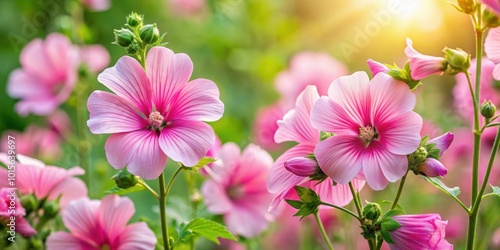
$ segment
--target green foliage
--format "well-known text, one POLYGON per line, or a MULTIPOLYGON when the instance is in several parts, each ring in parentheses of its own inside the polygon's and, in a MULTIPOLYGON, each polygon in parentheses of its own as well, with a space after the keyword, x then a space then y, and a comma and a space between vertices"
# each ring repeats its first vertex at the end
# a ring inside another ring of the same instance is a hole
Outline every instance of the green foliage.
POLYGON ((180 242, 184 242, 190 240, 194 237, 203 237, 217 244, 221 244, 220 243, 218 238, 222 238, 232 240, 237 240, 227 229, 226 227, 216 222, 202 218, 196 218, 187 224, 181 224, 178 230, 178 239, 174 243, 174 245, 180 242))
POLYGON ((318 211, 318 207, 321 203, 320 197, 315 193, 312 189, 299 186, 295 186, 295 189, 301 200, 300 201, 294 200, 284 200, 294 208, 299 209, 294 216, 301 216, 300 220, 307 216, 315 213, 318 211))
POLYGON ((128 194, 145 190, 145 187, 141 185, 136 185, 136 186, 126 189, 120 188, 116 186, 106 191, 105 192, 105 193, 110 194, 114 194, 121 195, 128 194))
POLYGON ((431 177, 422 176, 424 179, 433 185, 447 194, 454 197, 458 198, 458 196, 460 193, 460 189, 459 187, 455 187, 451 188, 446 186, 440 179, 436 177, 430 178, 431 177))

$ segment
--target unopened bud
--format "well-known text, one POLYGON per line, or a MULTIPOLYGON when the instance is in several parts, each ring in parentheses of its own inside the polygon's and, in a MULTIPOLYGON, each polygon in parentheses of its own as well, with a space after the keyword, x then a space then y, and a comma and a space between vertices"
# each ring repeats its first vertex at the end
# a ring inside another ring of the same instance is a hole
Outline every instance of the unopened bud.
POLYGON ((125 169, 121 169, 117 174, 112 177, 119 188, 126 189, 133 187, 138 183, 138 177, 129 172, 125 169))
POLYGON ((143 21, 143 17, 134 12, 131 13, 131 14, 127 16, 127 23, 129 27, 137 27, 141 26, 143 21))
POLYGON ((488 119, 493 117, 494 116, 496 112, 496 108, 494 104, 490 101, 486 101, 486 100, 481 104, 480 111, 482 116, 488 119))
POLYGON ((312 159, 304 157, 295 157, 285 162, 284 165, 285 169, 298 176, 307 177, 315 174, 318 166, 317 165, 316 161, 312 159))
POLYGON ((379 204, 375 203, 368 203, 363 209, 363 216, 368 219, 374 221, 376 221, 379 217, 381 214, 381 209, 379 204))
POLYGON ((495 28, 500 26, 500 21, 498 17, 498 16, 487 10, 484 10, 483 14, 483 18, 484 22, 488 28, 495 28))
POLYGON ((58 203, 59 202, 54 200, 52 201, 46 201, 46 202, 43 207, 44 213, 44 215, 42 216, 49 218, 53 218, 58 215, 59 211, 60 211, 60 207, 58 203))
POLYGON ((322 141, 332 136, 334 136, 334 134, 330 132, 326 132, 322 131, 320 133, 320 141, 322 141))
POLYGON ((447 66, 446 72, 449 74, 454 75, 461 72, 467 72, 470 66, 470 55, 466 52, 460 49, 455 49, 445 48, 443 51, 445 55, 445 59, 447 63, 448 68, 447 66))
POLYGON ((134 35, 130 30, 126 29, 122 29, 120 30, 116 30, 114 31, 115 37, 115 43, 122 47, 127 47, 132 43, 134 39, 134 35))
POLYGON ((447 174, 447 170, 445 166, 438 160, 433 158, 428 158, 425 162, 420 165, 415 172, 416 174, 420 174, 424 175, 428 177, 439 177, 437 176, 443 177, 447 174))
POLYGON ((37 199, 32 195, 27 195, 20 198, 22 207, 25 209, 27 215, 29 214, 36 209, 37 209, 37 199))
POLYGON ((156 26, 156 24, 147 24, 149 25, 145 25, 140 31, 140 37, 143 42, 150 44, 154 43, 159 39, 160 35, 159 29, 156 26))
POLYGON ((472 0, 459 0, 457 1, 459 6, 465 14, 471 14, 474 10, 474 1, 472 0))
POLYGON ((420 146, 416 149, 417 150, 410 155, 409 155, 408 159, 411 171, 412 170, 413 170, 421 164, 427 159, 427 151, 425 147, 424 146, 420 146))

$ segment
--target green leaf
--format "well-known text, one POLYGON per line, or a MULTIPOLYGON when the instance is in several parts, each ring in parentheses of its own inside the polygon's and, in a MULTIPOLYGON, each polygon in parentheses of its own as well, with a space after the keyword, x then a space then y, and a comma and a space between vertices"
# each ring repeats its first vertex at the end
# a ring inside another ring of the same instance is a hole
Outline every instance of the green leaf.
POLYGON ((201 168, 207 165, 208 164, 212 163, 216 161, 217 160, 209 157, 204 157, 200 159, 197 164, 191 167, 187 167, 187 169, 190 168, 196 169, 201 168))
POLYGON ((381 234, 383 238, 386 242, 390 244, 394 244, 394 242, 389 232, 390 231, 385 230, 381 230, 381 234))
POLYGON ((289 205, 296 209, 300 209, 303 204, 303 202, 295 200, 287 200, 289 199, 285 200, 289 205))
POLYGON ((490 184, 490 185, 492 188, 492 192, 484 195, 482 196, 483 198, 488 196, 495 195, 500 197, 500 187, 496 186, 494 186, 490 184))
POLYGON ((421 175, 424 179, 433 185, 447 194, 454 197, 458 197, 458 196, 460 193, 460 189, 459 187, 455 187, 451 188, 446 186, 441 180, 435 177, 431 178, 421 175))
POLYGON ((216 222, 202 218, 195 218, 190 222, 186 225, 181 225, 181 229, 179 231, 179 240, 184 241, 192 237, 200 236, 205 238, 217 244, 221 244, 220 243, 218 238, 222 238, 236 241, 237 239, 228 231, 226 227, 216 222))
POLYGON ((394 219, 390 217, 383 219, 381 223, 381 227, 383 230, 392 231, 400 227, 401 226, 399 222, 398 222, 394 219))
POLYGON ((105 193, 122 195, 125 194, 137 192, 144 190, 145 190, 145 187, 141 185, 136 185, 132 187, 127 189, 123 189, 116 186, 106 191, 105 192, 105 193))
POLYGON ((401 206, 398 204, 395 209, 392 209, 385 213, 381 218, 381 220, 392 217, 392 216, 405 214, 405 213, 401 206))

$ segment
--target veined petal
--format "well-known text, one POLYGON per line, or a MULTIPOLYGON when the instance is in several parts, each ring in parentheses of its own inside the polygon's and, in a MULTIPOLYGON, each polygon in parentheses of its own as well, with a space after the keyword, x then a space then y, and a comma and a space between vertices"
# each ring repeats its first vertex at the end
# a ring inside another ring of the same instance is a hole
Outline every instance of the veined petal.
POLYGON ((312 127, 310 119, 310 115, 313 104, 320 98, 315 85, 309 85, 300 94, 297 99, 295 108, 287 112, 283 118, 284 119, 278 121, 278 129, 274 136, 276 142, 279 143, 286 141, 295 141, 301 143, 305 143, 316 144, 319 140, 319 131, 312 127))
POLYGON ((149 52, 146 59, 146 65, 147 73, 151 82, 153 93, 153 101, 157 109, 162 113, 168 108, 168 105, 180 86, 187 83, 191 76, 193 69, 193 65, 191 60, 188 55, 182 53, 178 54, 174 54, 171 50, 164 47, 152 47, 149 52))
POLYGON ((47 239, 46 244, 47 249, 56 250, 79 249, 89 250, 93 250, 97 248, 96 247, 91 245, 85 241, 69 233, 65 232, 53 232, 55 233, 51 233, 47 239))
POLYGON ((489 31, 485 41, 484 42, 484 50, 489 59, 495 63, 496 64, 500 63, 500 28, 494 28, 489 31))
POLYGON ((340 105, 336 103, 331 99, 325 96, 321 96, 315 103, 311 111, 311 116, 310 118, 312 127, 321 131, 330 132, 343 135, 357 135, 359 128, 361 124, 351 117, 340 105))
POLYGON ((405 155, 397 155, 388 151, 380 145, 370 145, 369 151, 362 156, 363 172, 367 182, 370 187, 375 190, 381 190, 385 188, 389 181, 394 182, 399 179, 407 172, 408 166, 408 161, 405 155))
POLYGON ((305 179, 305 177, 298 176, 285 169, 284 164, 287 161, 295 157, 303 157, 314 152, 314 145, 304 145, 300 144, 291 148, 284 153, 276 160, 269 173, 267 184, 268 191, 271 193, 275 193, 290 189, 297 185, 305 179))
POLYGON ((137 60, 128 56, 122 56, 113 67, 108 68, 98 75, 98 81, 107 87, 116 94, 130 101, 140 110, 146 115, 150 113, 152 109, 151 94, 152 92, 149 80, 144 70, 137 60))
POLYGON ((118 238, 122 232, 125 228, 127 223, 131 219, 135 212, 135 207, 131 200, 127 197, 121 197, 117 195, 108 195, 101 200, 101 203, 97 211, 98 218, 109 239, 109 242, 114 242, 117 236, 118 238))
MULTIPOLYGON (((101 202, 92 200, 92 201, 87 198, 82 198, 72 202, 62 213, 62 217, 64 224, 70 231, 73 235, 78 237, 90 243, 100 243, 100 239, 96 238, 96 234, 101 233, 98 226, 96 218, 96 213, 101 202)), ((99 235, 99 238, 105 237, 105 235, 99 235)))
POLYGON ((147 130, 139 130, 135 131, 126 133, 119 133, 111 135, 108 139, 105 144, 105 150, 107 159, 111 166, 112 166, 116 169, 120 169, 126 166, 129 162, 132 157, 138 149, 142 144, 145 137, 147 137, 151 132, 147 130))
POLYGON ((440 156, 442 156, 450 146, 454 139, 454 134, 450 132, 447 132, 447 133, 432 139, 428 141, 428 144, 436 143, 435 148, 440 149, 440 156))
POLYGON ((180 86, 179 87, 179 91, 175 94, 171 100, 169 108, 167 110, 167 120, 192 120, 211 121, 215 121, 221 118, 224 110, 224 105, 219 98, 219 89, 212 81, 205 79, 196 79, 188 83, 180 86))
POLYGON ((201 187, 201 191, 203 195, 205 204, 208 211, 214 214, 224 214, 232 210, 233 204, 229 197, 227 195, 225 188, 222 183, 220 183, 214 179, 206 180, 201 187))
POLYGON ((117 250, 127 250, 131 249, 138 250, 147 250, 154 249, 157 242, 156 236, 153 231, 149 228, 145 222, 139 222, 128 225, 125 230, 121 232, 119 241, 119 245, 117 250))
POLYGON ((412 111, 416 103, 416 97, 410 90, 407 84, 396 80, 387 74, 377 74, 372 80, 369 88, 370 92, 372 106, 371 111, 371 116, 373 120, 373 124, 378 124, 406 112, 412 111))
POLYGON ((320 142, 315 148, 314 153, 321 169, 326 174, 334 181, 341 184, 347 184, 358 175, 362 168, 361 155, 363 154, 364 146, 359 138, 355 136, 343 135, 337 135, 320 142))
POLYGON ((138 147, 128 163, 127 168, 131 173, 141 177, 145 179, 150 180, 157 178, 163 171, 165 167, 167 161, 167 157, 161 149, 158 136, 155 131, 151 131, 143 130, 143 134, 141 135, 142 141, 139 147, 138 147))
POLYGON ((86 197, 88 192, 87 188, 85 184, 82 180, 78 178, 70 177, 65 180, 54 187, 48 197, 49 200, 54 200, 60 197, 60 203, 61 209, 65 209, 70 202, 77 199, 81 198, 86 197))
POLYGON ((213 130, 210 126, 203 122, 195 121, 178 120, 169 125, 162 130, 159 139, 159 143, 161 148, 166 155, 175 161, 180 162, 186 166, 194 166, 202 157, 206 155, 207 151, 211 148, 215 141, 215 135, 213 130))
POLYGON ((421 140, 420 133, 423 121, 421 116, 412 111, 400 115, 384 122, 374 122, 378 135, 379 133, 380 142, 383 146, 385 148, 392 153, 402 155, 408 155, 415 151, 419 145, 421 140))
POLYGON ((247 206, 237 206, 228 214, 224 216, 224 221, 227 226, 228 230, 235 234, 241 235, 249 238, 254 237, 261 233, 267 226, 269 222, 267 215, 268 215, 266 210, 259 211, 258 209, 253 209, 247 206))
POLYGON ((39 79, 22 69, 17 69, 12 71, 9 77, 7 87, 7 91, 8 95, 14 98, 24 98, 28 97, 32 99, 36 99, 42 96, 50 97, 54 95, 50 92, 50 88, 45 88, 39 79))

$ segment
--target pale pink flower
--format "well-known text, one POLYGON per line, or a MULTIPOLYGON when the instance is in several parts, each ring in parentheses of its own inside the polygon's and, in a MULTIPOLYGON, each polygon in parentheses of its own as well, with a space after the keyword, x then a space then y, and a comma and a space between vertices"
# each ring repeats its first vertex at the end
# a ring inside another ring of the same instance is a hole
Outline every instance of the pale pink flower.
POLYGON ((434 74, 438 74, 442 73, 445 69, 444 64, 445 66, 445 58, 426 55, 420 53, 416 51, 413 47, 411 39, 407 38, 406 42, 407 46, 404 51, 409 58, 410 62, 411 75, 412 79, 416 80, 420 80, 430 75, 434 74))
POLYGON ((379 73, 387 73, 389 69, 387 66, 379 62, 375 61, 371 59, 368 59, 367 62, 369 68, 373 76, 377 75, 379 73))
POLYGON ((87 45, 79 47, 79 56, 81 63, 86 65, 90 72, 95 73, 100 73, 103 69, 107 67, 110 61, 110 56, 106 48, 101 45, 87 45))
POLYGON ((252 237, 256 236, 266 229, 269 223, 274 220, 275 215, 268 212, 268 207, 273 197, 266 189, 266 182, 269 171, 273 163, 273 159, 266 151, 255 145, 251 144, 246 147, 241 154, 239 147, 233 143, 227 143, 222 146, 218 156, 222 164, 212 168, 211 179, 206 180, 202 186, 201 191, 205 199, 205 203, 209 212, 223 215, 225 224, 232 233, 241 235, 245 237, 252 237))
POLYGON ((453 249, 453 247, 445 238, 445 228, 447 224, 447 221, 442 221, 440 216, 437 214, 419 214, 415 215, 397 215, 392 218, 402 225, 394 230, 389 232, 395 244, 389 244, 390 250, 424 249, 437 250, 453 249))
POLYGON ((67 136, 69 132, 70 133, 72 132, 71 121, 71 120, 65 112, 61 110, 57 110, 51 114, 47 117, 47 126, 53 131, 61 136, 67 136))
POLYGON ((279 102, 270 106, 262 108, 258 111, 254 125, 254 139, 257 144, 268 150, 274 150, 280 147, 274 140, 274 136, 278 128, 277 121, 282 118, 288 109, 283 103, 279 102))
POLYGON ((2 187, 0 190, 0 223, 6 227, 5 231, 11 230, 11 227, 15 228, 15 231, 22 235, 24 237, 29 237, 36 234, 37 232, 29 223, 24 217, 26 215, 26 211, 22 206, 16 192, 16 189, 12 188, 2 187), (11 220, 11 216, 15 218, 15 220, 11 220))
POLYGON ((58 159, 61 155, 61 139, 59 134, 50 129, 41 127, 34 125, 29 125, 24 132, 12 131, 9 130, 4 132, 1 139, 0 152, 8 152, 8 137, 11 136, 15 138, 16 146, 16 153, 26 155, 35 156, 44 159, 52 159, 50 160, 58 159))
MULTIPOLYGON (((418 166, 418 170, 424 174, 429 177, 445 176, 448 172, 446 167, 437 159, 431 158, 427 158, 425 162, 418 166)), ((435 148, 440 150, 439 158, 444 154, 451 144, 454 138, 454 134, 448 132, 440 136, 432 139, 428 141, 428 144, 435 144, 435 148)))
MULTIPOLYGON (((494 28, 489 30, 489 32, 485 40, 484 49, 488 58, 495 64, 494 69, 492 73, 494 79, 499 80, 500 80, 500 28, 494 28)), ((500 8, 500 2, 496 1, 499 6, 500 8)))
POLYGON ((48 35, 45 41, 37 38, 24 47, 21 53, 20 59, 22 68, 14 70, 9 77, 7 87, 7 92, 10 97, 21 99, 14 107, 19 114, 25 116, 31 113, 38 115, 46 115, 51 113, 61 104, 67 100, 75 85, 77 77, 78 57, 75 49, 68 38, 60 34, 54 33, 48 35))
POLYGON ((146 71, 142 68, 138 61, 131 57, 125 56, 119 59, 115 66, 107 69, 98 76, 98 80, 116 94, 100 91, 93 91, 88 100, 88 109, 90 113, 90 118, 87 123, 91 131, 96 134, 111 134, 105 145, 106 156, 110 164, 116 169, 120 169, 126 166, 130 172, 145 179, 155 179, 162 173, 168 157, 187 166, 193 166, 205 155, 215 142, 215 135, 213 129, 202 121, 216 121, 221 117, 224 109, 223 103, 219 99, 219 91, 217 87, 212 81, 205 79, 197 79, 189 81, 194 66, 187 54, 175 54, 169 49, 162 47, 154 47, 149 51, 146 61, 146 71))
POLYGON ((82 0, 82 2, 85 6, 91 10, 96 11, 104 11, 110 8, 110 0, 82 0))
MULTIPOLYGON (((473 105, 468 83, 465 74, 457 74, 455 77, 456 83, 453 89, 454 104, 457 111, 464 119, 472 124, 473 120, 473 105)), ((493 73, 495 68, 495 64, 487 58, 483 58, 482 61, 480 88, 480 100, 479 104, 481 104, 483 100, 491 100, 493 104, 497 105, 500 104, 500 94, 494 86, 495 82, 493 78, 493 73)), ((471 66, 469 69, 471 79, 475 79, 476 71, 476 59, 471 59, 471 66)), ((471 83, 475 85, 475 82, 471 83)))
POLYGON ((172 14, 183 16, 193 16, 197 14, 202 12, 205 9, 206 5, 206 1, 204 0, 168 0, 169 7, 172 14))
MULTIPOLYGON (((320 131, 312 127, 310 120, 310 115, 313 105, 319 98, 316 86, 309 85, 298 97, 295 108, 286 113, 282 120, 278 121, 279 127, 275 135, 275 141, 279 143, 290 141, 298 142, 299 144, 289 149, 278 158, 270 171, 267 183, 268 190, 275 195, 273 202, 270 206, 270 210, 274 208, 284 199, 289 199, 296 194, 294 187, 298 185, 308 187, 315 191, 320 197, 322 201, 340 206, 345 206, 353 199, 348 185, 333 185, 331 178, 319 183, 302 174, 298 174, 299 170, 295 170, 295 173, 287 169, 287 165, 296 160, 314 153, 314 149, 320 141, 320 131)), ((364 181, 356 179, 352 182, 358 191, 364 186, 364 181)), ((310 159, 309 166, 301 166, 305 172, 312 172, 311 168, 316 168, 316 162, 313 167, 310 159)))
POLYGON ((71 232, 55 232, 49 235, 47 239, 46 244, 48 250, 85 249, 111 249, 124 250, 128 249, 141 250, 149 250, 154 249, 157 242, 154 232, 149 228, 145 222, 138 222, 126 225, 135 212, 134 203, 127 197, 120 197, 116 195, 109 195, 100 200, 90 200, 87 198, 83 198, 73 201, 62 213, 62 219, 66 227, 71 232))
MULTIPOLYGON (((41 200, 45 198, 48 200, 55 200, 60 196, 60 205, 63 209, 72 200, 87 196, 87 189, 83 181, 73 176, 84 174, 84 170, 79 167, 74 167, 70 169, 65 169, 54 166, 46 166, 42 161, 18 154, 17 157, 18 161, 15 165, 16 171, 16 186, 20 194, 25 195, 33 194, 37 199, 41 200)), ((4 168, 0 168, 0 187, 10 187, 8 179, 8 171, 4 168)), ((0 162, 4 163, 6 166, 10 166, 8 156, 4 153, 0 153, 0 162)))
POLYGON ((481 2, 487 6, 489 10, 493 11, 496 15, 500 15, 500 1, 496 0, 480 0, 480 2, 481 2))
POLYGON ((416 98, 407 85, 394 79, 386 74, 378 74, 370 81, 366 73, 362 72, 357 72, 352 75, 339 78, 332 83, 328 92, 328 96, 321 97, 314 105, 311 111, 311 122, 313 127, 322 131, 334 133, 336 135, 322 141, 316 146, 314 153, 323 172, 339 184, 347 184, 362 172, 371 188, 378 190, 384 189, 389 182, 395 182, 405 174, 408 168, 408 161, 406 155, 413 153, 419 145, 421 139, 419 133, 422 126, 422 118, 416 113, 412 111, 415 105, 416 98))

